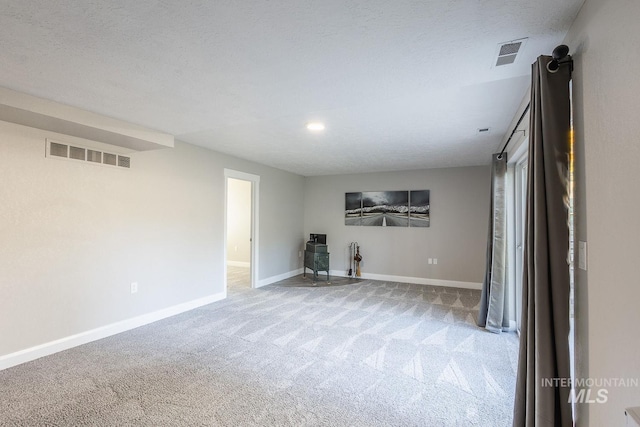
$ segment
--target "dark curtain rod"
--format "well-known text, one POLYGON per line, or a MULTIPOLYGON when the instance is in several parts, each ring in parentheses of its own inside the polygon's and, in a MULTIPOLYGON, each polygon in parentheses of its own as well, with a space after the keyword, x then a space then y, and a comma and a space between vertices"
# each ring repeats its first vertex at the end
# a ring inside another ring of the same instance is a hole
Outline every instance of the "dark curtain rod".
MULTIPOLYGON (((547 65, 547 70, 551 73, 555 73, 561 65, 569 64, 570 75, 573 70, 573 61, 569 52, 569 47, 565 45, 559 45, 552 51, 552 60, 547 65)), ((497 157, 501 159, 507 147, 522 121, 530 108, 530 103, 528 103, 508 139, 497 157)))
POLYGON ((506 142, 502 148, 498 157, 499 158, 501 159, 503 154, 511 140, 514 134, 516 133, 517 129, 523 120, 527 112, 529 111, 530 107, 530 103, 528 103, 519 119, 514 128, 511 134, 506 142))

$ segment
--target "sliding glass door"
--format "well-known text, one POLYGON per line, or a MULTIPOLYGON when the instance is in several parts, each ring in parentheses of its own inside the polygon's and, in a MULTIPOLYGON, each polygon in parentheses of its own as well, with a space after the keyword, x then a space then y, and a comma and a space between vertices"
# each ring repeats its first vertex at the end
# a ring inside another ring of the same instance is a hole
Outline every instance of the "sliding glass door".
POLYGON ((522 312, 522 283, 524 255, 523 251, 524 245, 524 239, 527 186, 527 167, 528 159, 526 155, 517 162, 515 170, 515 247, 515 284, 516 326, 518 333, 520 333, 522 312))

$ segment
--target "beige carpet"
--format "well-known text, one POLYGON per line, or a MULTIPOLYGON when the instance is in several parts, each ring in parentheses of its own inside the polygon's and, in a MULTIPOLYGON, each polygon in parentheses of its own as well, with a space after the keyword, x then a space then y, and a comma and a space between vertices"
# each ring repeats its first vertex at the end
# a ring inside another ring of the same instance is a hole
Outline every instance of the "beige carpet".
POLYGON ((185 425, 222 426, 510 426, 517 356, 517 338, 512 334, 494 335, 474 326, 480 292, 396 283, 334 279, 331 286, 313 286, 310 281, 298 277, 259 289, 229 289, 230 296, 225 300, 162 321, 0 372, 0 425, 5 426, 127 426, 181 426, 185 425))

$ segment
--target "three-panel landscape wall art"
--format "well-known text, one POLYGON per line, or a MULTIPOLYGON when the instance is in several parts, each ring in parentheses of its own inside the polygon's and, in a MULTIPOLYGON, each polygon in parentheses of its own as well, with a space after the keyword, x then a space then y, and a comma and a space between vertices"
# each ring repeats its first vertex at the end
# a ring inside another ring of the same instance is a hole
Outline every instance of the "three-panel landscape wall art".
POLYGON ((410 191, 353 192, 345 193, 345 225, 419 227, 430 227, 430 190, 412 190, 410 191))

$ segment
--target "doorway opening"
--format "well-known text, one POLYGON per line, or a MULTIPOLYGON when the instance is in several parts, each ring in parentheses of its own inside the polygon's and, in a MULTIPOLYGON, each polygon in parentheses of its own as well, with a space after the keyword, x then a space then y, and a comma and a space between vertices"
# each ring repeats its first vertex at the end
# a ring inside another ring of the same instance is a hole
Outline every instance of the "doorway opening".
POLYGON ((258 243, 257 239, 258 213, 259 176, 248 174, 242 172, 225 169, 225 256, 224 277, 226 290, 232 289, 255 288, 258 284, 258 243))

